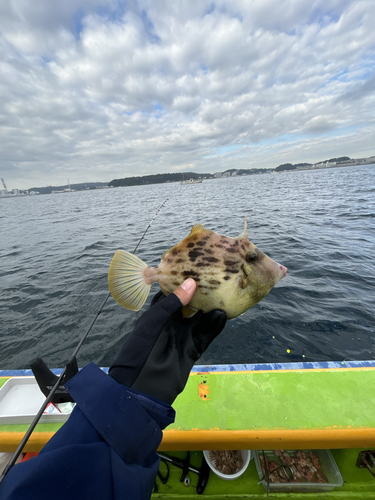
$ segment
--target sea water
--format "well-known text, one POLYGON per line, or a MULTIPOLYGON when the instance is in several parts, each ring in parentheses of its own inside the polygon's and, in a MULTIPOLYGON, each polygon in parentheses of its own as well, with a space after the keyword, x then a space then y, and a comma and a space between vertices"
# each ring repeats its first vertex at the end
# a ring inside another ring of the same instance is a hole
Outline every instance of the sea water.
MULTIPOLYGON (((312 361, 375 360, 375 165, 244 176, 206 180, 202 184, 184 185, 177 183, 117 188, 0 199, 0 369, 27 369, 31 360, 40 355, 50 367, 62 367, 67 361, 108 293, 107 272, 113 253, 120 247, 132 252, 160 205, 167 199, 139 247, 137 254, 150 265, 157 266, 163 252, 188 235, 193 224, 198 222, 208 229, 233 237, 240 234, 247 214, 249 239, 272 258, 288 268, 288 276, 278 283, 265 299, 241 316, 228 322, 225 329, 204 354, 199 363, 213 364, 312 361)), ((158 288, 154 283, 149 299, 141 312, 134 312, 121 308, 111 296, 77 357, 80 367, 92 361, 102 366, 109 366, 158 288)))

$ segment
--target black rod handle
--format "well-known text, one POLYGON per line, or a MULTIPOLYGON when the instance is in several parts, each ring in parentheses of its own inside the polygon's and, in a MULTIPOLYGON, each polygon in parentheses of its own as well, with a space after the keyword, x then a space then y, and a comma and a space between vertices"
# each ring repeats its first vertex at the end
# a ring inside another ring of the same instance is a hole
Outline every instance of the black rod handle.
POLYGON ((203 493, 208 482, 210 471, 209 465, 207 463, 204 457, 203 456, 202 464, 200 470, 197 487, 196 490, 198 494, 203 494, 203 493))

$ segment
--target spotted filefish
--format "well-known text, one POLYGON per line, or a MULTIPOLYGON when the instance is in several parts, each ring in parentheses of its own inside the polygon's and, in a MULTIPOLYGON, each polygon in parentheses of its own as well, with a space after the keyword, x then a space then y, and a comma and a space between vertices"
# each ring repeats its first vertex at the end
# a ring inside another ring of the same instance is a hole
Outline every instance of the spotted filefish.
POLYGON ((194 225, 189 235, 162 255, 160 264, 155 268, 150 267, 138 257, 123 250, 117 250, 111 262, 108 275, 109 289, 114 299, 125 308, 137 311, 141 309, 149 294, 152 283, 158 282, 162 291, 166 295, 170 294, 188 278, 193 278, 197 284, 197 289, 189 305, 190 309, 206 312, 219 308, 226 312, 228 319, 234 318, 253 306, 266 296, 276 283, 287 275, 287 268, 275 262, 248 240, 246 216, 243 232, 236 238, 224 236, 210 230, 205 229, 199 224, 194 225))

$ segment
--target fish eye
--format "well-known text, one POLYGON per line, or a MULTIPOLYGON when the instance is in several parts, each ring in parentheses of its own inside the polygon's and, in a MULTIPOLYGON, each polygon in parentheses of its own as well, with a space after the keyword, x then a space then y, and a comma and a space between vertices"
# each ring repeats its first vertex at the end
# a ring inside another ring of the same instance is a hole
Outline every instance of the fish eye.
POLYGON ((257 251, 251 251, 253 252, 249 252, 246 256, 246 261, 248 262, 252 262, 256 260, 257 260, 258 256, 256 252, 257 251))

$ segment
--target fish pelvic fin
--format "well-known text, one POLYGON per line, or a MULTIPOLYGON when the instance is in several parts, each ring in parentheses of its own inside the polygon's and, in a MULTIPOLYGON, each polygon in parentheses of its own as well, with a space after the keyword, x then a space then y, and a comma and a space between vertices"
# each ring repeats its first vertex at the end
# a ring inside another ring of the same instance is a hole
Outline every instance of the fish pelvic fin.
POLYGON ((147 264, 135 255, 123 250, 117 250, 110 264, 108 275, 109 290, 114 299, 123 307, 135 311, 140 310, 144 304, 150 292, 151 286, 145 282, 143 273, 144 269, 148 267, 147 264))
POLYGON ((182 314, 183 318, 187 318, 191 317, 197 313, 197 309, 195 309, 191 307, 188 305, 187 305, 182 308, 182 314))
POLYGON ((238 239, 248 239, 247 224, 247 216, 245 216, 244 228, 240 235, 239 234, 238 239))

